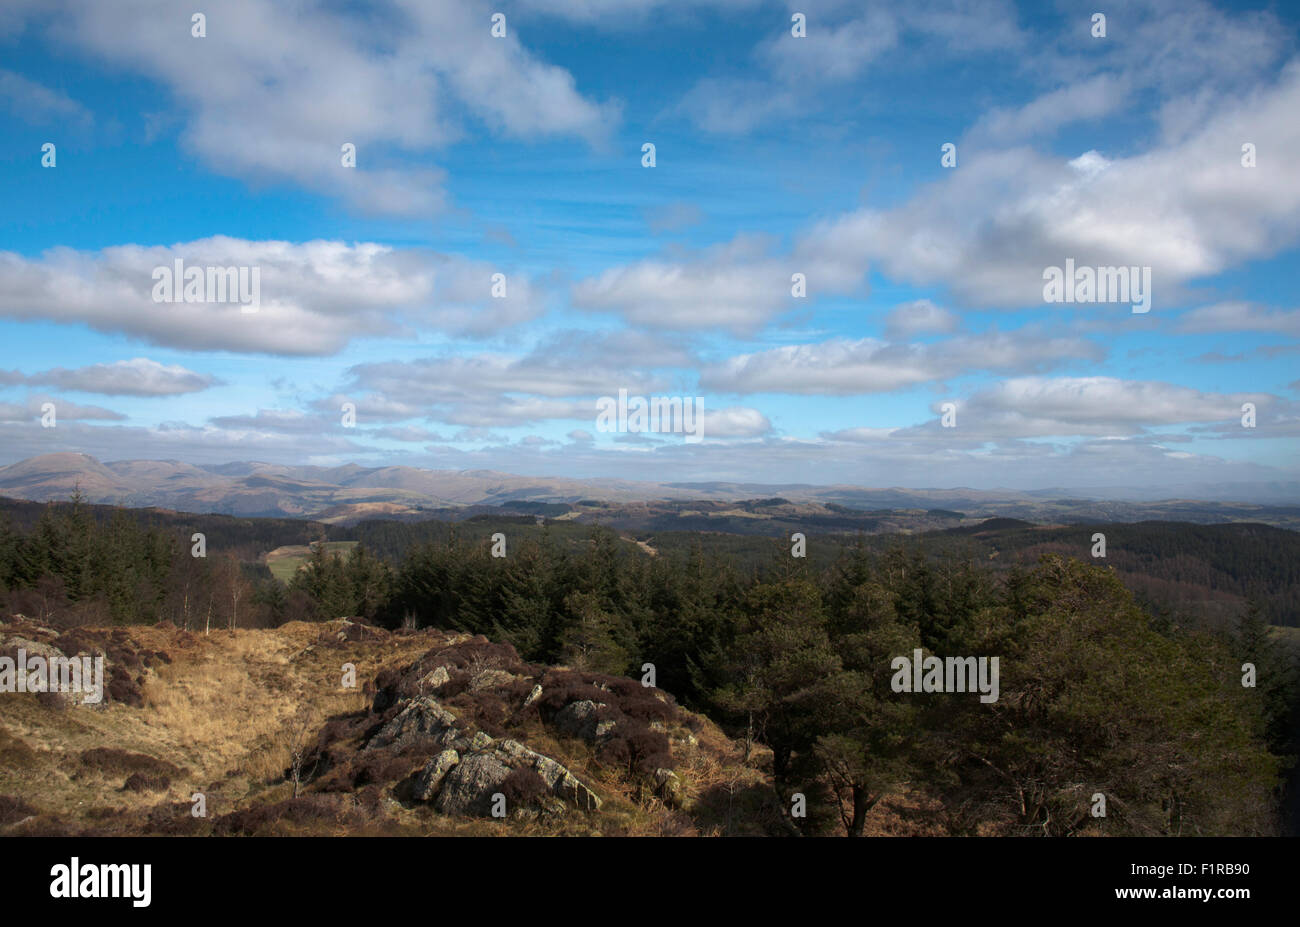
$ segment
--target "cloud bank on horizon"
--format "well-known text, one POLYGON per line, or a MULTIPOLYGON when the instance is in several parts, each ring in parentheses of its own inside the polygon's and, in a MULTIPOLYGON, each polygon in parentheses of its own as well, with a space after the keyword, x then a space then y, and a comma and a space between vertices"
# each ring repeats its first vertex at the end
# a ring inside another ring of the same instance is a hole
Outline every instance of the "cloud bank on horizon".
POLYGON ((1300 12, 1277 5, 1144 0, 1091 9, 991 0, 926 0, 914 4, 713 0, 684 9, 665 0, 378 0, 361 4, 226 0, 183 11, 165 0, 10 0, 0 11, 0 399, 0 465, 51 451, 121 458, 415 466, 673 482, 711 480, 972 488, 1271 486, 1300 481, 1300 310, 1295 291, 1300 244, 1300 12), (618 417, 597 416, 621 395, 618 417))

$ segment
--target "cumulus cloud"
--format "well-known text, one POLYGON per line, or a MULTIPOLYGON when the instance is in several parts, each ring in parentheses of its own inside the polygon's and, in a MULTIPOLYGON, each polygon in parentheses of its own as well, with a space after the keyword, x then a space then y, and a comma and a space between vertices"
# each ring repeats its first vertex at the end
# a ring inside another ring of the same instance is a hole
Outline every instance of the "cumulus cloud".
POLYGON ((706 438, 723 437, 741 437, 745 438, 762 436, 772 431, 772 426, 766 416, 756 409, 748 407, 733 406, 717 410, 710 410, 706 405, 703 411, 702 435, 706 438))
POLYGON ((10 252, 0 252, 0 317, 87 325, 97 330, 130 335, 166 347, 290 355, 329 355, 358 337, 403 334, 415 325, 461 334, 497 331, 541 314, 541 296, 527 276, 462 258, 371 243, 255 241, 217 236, 169 246, 122 245, 94 253, 54 247, 35 260, 10 252), (238 302, 154 302, 155 269, 173 269, 177 260, 185 267, 246 267, 260 272, 260 307, 246 314, 238 302), (506 298, 491 296, 492 273, 506 272, 506 298))
POLYGON ((699 258, 685 263, 653 259, 611 268, 596 277, 579 281, 572 289, 573 304, 579 308, 617 313, 630 323, 646 327, 680 329, 723 328, 738 332, 751 332, 791 303, 790 272, 778 261, 768 258, 762 245, 754 240, 738 240, 730 245, 707 250, 699 258))
POLYGON ((962 55, 1021 47, 1026 36, 1017 24, 1016 9, 1008 0, 939 0, 902 4, 880 0, 850 4, 812 1, 798 7, 806 16, 806 34, 800 39, 791 35, 788 13, 779 29, 753 49, 751 70, 761 76, 739 79, 707 77, 696 83, 673 109, 707 132, 734 134, 747 132, 766 121, 806 114, 817 107, 819 92, 829 85, 846 84, 890 63, 906 38, 913 43, 912 59, 941 52, 962 55))
POLYGON ((904 338, 920 334, 949 334, 959 329, 960 321, 957 315, 948 310, 938 306, 928 299, 920 299, 898 306, 891 310, 886 319, 886 335, 892 339, 904 338))
POLYGON ((825 293, 845 293, 861 287, 862 268, 855 262, 842 262, 815 249, 798 247, 790 257, 774 257, 767 241, 759 237, 740 236, 729 242, 690 254, 684 259, 653 258, 611 268, 596 276, 579 281, 572 289, 572 304, 584 310, 616 313, 630 324, 649 328, 677 330, 722 329, 737 334, 751 334, 777 315, 798 305, 792 292, 794 273, 803 274, 808 298, 825 293))
POLYGON ((1217 273, 1246 260, 1268 257, 1295 242, 1300 232, 1300 178, 1284 159, 1260 159, 1255 169, 1241 166, 1241 140, 1251 139, 1259 151, 1289 151, 1300 147, 1300 123, 1289 116, 1300 106, 1300 63, 1285 68, 1278 81, 1221 110, 1185 139, 1125 158, 1090 151, 1075 159, 1061 159, 1024 148, 971 153, 961 166, 899 206, 887 210, 863 209, 817 226, 803 243, 843 262, 877 263, 880 270, 896 279, 923 285, 945 284, 962 299, 986 305, 1017 307, 1042 303, 1043 269, 1073 258, 1077 266, 1151 266, 1157 313, 1161 297, 1185 282, 1217 273))
MULTIPOLYGON (((956 401, 956 428, 944 428, 938 419, 896 433, 901 436, 916 437, 926 434, 941 440, 986 440, 990 438, 1056 436, 1134 436, 1153 428, 1240 419, 1243 402, 1254 402, 1262 408, 1283 401, 1263 393, 1213 393, 1164 382, 1126 380, 1107 376, 1054 378, 1036 377, 1012 378, 977 392, 968 399, 956 401)), ((1161 440, 1177 442, 1178 436, 1161 436, 1161 440)), ((938 415, 941 410, 937 403, 933 411, 938 415)))
POLYGON ((951 339, 934 344, 891 343, 869 338, 856 340, 836 339, 814 344, 788 345, 756 353, 739 355, 705 368, 701 375, 701 387, 729 393, 785 393, 819 395, 853 395, 894 391, 975 371, 1026 372, 1045 369, 1078 359, 1100 359, 1105 351, 1087 339, 1042 337, 1025 334, 992 333, 951 339))
POLYGON ((984 114, 964 139, 971 145, 1008 144, 1051 133, 1068 124, 1096 119, 1113 113, 1125 103, 1131 88, 1125 77, 1109 73, 1102 73, 1045 93, 1019 107, 997 107, 984 114))
POLYGON ((1275 332, 1291 335, 1300 335, 1300 310, 1276 310, 1256 304, 1238 301, 1227 301, 1193 309, 1183 314, 1179 319, 1178 328, 1182 331, 1195 333, 1218 332, 1275 332))
POLYGON ((849 428, 822 432, 821 437, 829 441, 837 442, 874 443, 890 437, 895 433, 897 429, 884 427, 874 427, 860 426, 849 428))
POLYGON ((597 397, 616 396, 621 388, 632 394, 673 393, 669 375, 697 362, 692 352, 676 339, 625 330, 597 332, 561 330, 540 341, 525 353, 484 352, 464 355, 449 353, 415 359, 364 363, 350 367, 339 391, 312 404, 315 410, 333 415, 343 402, 355 403, 358 423, 394 423, 412 419, 484 428, 532 424, 548 420, 595 420, 597 397))
POLYGON ((110 64, 147 76, 166 87, 186 115, 181 141, 216 172, 255 181, 286 181, 341 197, 361 211, 427 216, 444 207, 443 172, 425 166, 413 156, 445 146, 477 126, 514 138, 576 136, 599 141, 617 119, 616 108, 584 98, 569 71, 542 61, 523 47, 513 29, 503 38, 493 38, 486 27, 495 8, 484 0, 387 0, 363 11, 322 0, 285 5, 271 0, 244 0, 207 9, 207 38, 192 38, 189 13, 179 16, 170 0, 131 0, 128 4, 56 3, 42 22, 58 40, 95 53, 110 64), (356 168, 342 168, 339 149, 345 141, 357 145, 356 168))
POLYGON ((125 395, 151 397, 179 395, 205 390, 221 381, 213 377, 197 373, 179 365, 166 365, 144 358, 134 358, 129 360, 90 365, 74 369, 56 368, 27 375, 17 371, 0 371, 0 384, 48 385, 67 390, 113 395, 125 395))
POLYGON ((259 409, 254 415, 232 415, 215 417, 210 420, 211 424, 219 428, 240 432, 256 432, 286 434, 319 434, 341 424, 341 418, 330 420, 320 415, 308 414, 298 410, 268 409, 259 409))
POLYGON ((367 432, 368 436, 404 442, 445 444, 449 439, 440 434, 429 429, 417 426, 390 426, 385 428, 372 429, 367 432))
POLYGON ((868 4, 859 16, 842 22, 827 22, 825 17, 814 16, 805 37, 796 39, 787 32, 759 47, 757 53, 778 78, 789 84, 812 81, 844 81, 857 77, 867 65, 898 44, 901 30, 897 8, 868 4))
POLYGON ((46 413, 46 405, 53 405, 55 428, 59 428, 59 422, 86 421, 118 421, 125 420, 126 416, 118 412, 94 405, 83 405, 46 395, 30 396, 22 403, 0 403, 0 421, 8 423, 17 423, 30 424, 41 419, 46 413))

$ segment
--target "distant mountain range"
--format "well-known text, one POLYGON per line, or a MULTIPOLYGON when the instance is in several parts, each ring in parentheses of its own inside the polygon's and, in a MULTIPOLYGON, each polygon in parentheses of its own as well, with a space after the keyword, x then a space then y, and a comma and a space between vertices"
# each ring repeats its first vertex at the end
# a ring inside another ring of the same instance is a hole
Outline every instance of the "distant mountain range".
MULTIPOLYGON (((246 516, 290 516, 344 524, 367 518, 421 519, 468 507, 550 503, 581 510, 581 502, 598 502, 624 509, 651 508, 664 515, 696 518, 702 513, 689 503, 725 503, 776 497, 784 503, 921 514, 936 510, 960 518, 1012 517, 1040 523, 1099 521, 1177 520, 1204 523, 1250 521, 1300 529, 1300 483, 1251 487, 1247 501, 1231 502, 1176 498, 1144 501, 1141 490, 1007 490, 868 488, 846 485, 707 483, 667 483, 523 476, 487 470, 430 470, 410 467, 302 466, 247 462, 203 466, 174 461, 133 460, 101 462, 85 454, 55 452, 0 467, 0 495, 33 501, 66 500, 78 489, 88 502, 246 516)), ((1216 487, 1215 498, 1222 499, 1226 487, 1216 487)))

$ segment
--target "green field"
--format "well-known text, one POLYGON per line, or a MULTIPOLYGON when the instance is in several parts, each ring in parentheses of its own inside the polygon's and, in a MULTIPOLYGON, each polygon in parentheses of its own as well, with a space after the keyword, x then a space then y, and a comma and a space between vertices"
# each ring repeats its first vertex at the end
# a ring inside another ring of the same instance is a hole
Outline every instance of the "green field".
MULTIPOLYGON (((305 564, 311 553, 310 545, 291 545, 281 547, 269 552, 265 557, 265 563, 274 577, 284 583, 289 583, 298 570, 305 564)), ((345 556, 359 542, 355 541, 327 541, 325 545, 327 553, 345 556)))

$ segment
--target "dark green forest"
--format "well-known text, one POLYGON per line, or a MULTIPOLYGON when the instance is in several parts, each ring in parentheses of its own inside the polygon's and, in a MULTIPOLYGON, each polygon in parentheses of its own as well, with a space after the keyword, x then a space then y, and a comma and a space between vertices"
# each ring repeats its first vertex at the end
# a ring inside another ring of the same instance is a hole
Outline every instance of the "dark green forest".
POLYGON ((947 532, 933 545, 930 536, 809 539, 808 557, 794 557, 787 541, 692 534, 654 538, 655 555, 600 526, 537 522, 532 515, 444 523, 367 523, 347 530, 360 544, 344 559, 319 547, 286 587, 257 560, 269 548, 329 535, 311 523, 109 510, 72 501, 0 523, 0 595, 5 609, 56 625, 170 622, 196 632, 355 616, 387 627, 460 629, 513 645, 527 661, 639 678, 648 672, 683 704, 709 714, 750 749, 770 750, 773 781, 784 802, 805 796, 810 815, 800 825, 807 833, 859 833, 872 806, 904 787, 931 800, 945 832, 957 834, 1268 834, 1283 829, 1279 808, 1294 746, 1295 655, 1270 632, 1264 607, 1245 596, 1233 614, 1144 605, 1109 562, 1195 564, 1223 556, 1215 569, 1238 592, 1293 587, 1292 575, 1260 577, 1277 566, 1270 558, 1234 552, 1197 526, 1127 526, 1111 540, 1107 566, 1088 557, 1089 526, 1054 535, 1012 525, 989 556, 988 538, 947 532), (891 660, 920 648, 926 655, 999 658, 1000 698, 985 704, 973 693, 902 693, 892 690, 891 660), (1159 544, 1173 530, 1184 535, 1185 556, 1159 544), (206 533, 206 557, 193 556, 193 531, 206 533), (1257 667, 1258 685, 1242 686, 1243 662, 1257 667), (504 557, 492 554, 493 533, 505 535, 504 557), (1099 794, 1107 802, 1105 819, 1092 816, 1099 794))

